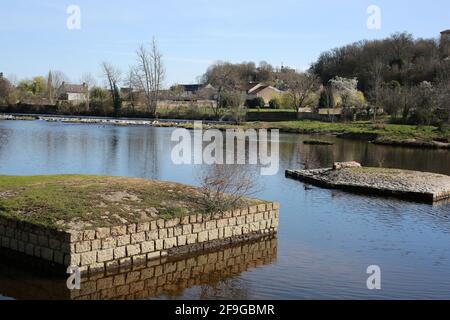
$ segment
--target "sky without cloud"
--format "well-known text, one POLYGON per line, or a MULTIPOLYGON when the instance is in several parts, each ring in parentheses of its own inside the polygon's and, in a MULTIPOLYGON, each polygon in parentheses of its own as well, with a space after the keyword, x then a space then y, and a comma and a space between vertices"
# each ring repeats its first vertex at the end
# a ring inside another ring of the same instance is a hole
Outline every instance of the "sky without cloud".
POLYGON ((167 72, 166 85, 177 83, 193 83, 213 61, 221 60, 233 62, 252 61, 258 62, 264 60, 276 66, 286 65, 299 69, 306 69, 323 51, 363 39, 383 38, 399 31, 408 31, 416 37, 437 38, 442 30, 450 28, 450 2, 446 0, 423 1, 415 0, 317 0, 313 1, 299 0, 189 0, 142 1, 134 0, 121 1, 99 0, 94 1, 80 0, 17 0, 1 2, 0 7, 0 71, 7 75, 14 74, 19 78, 46 75, 49 69, 63 71, 74 82, 78 82, 83 72, 89 72, 101 79, 100 66, 101 61, 108 61, 125 71, 135 62, 135 51, 139 44, 148 42, 155 36, 163 53, 167 72), (81 30, 70 30, 65 26, 69 16, 66 12, 69 5, 77 5, 81 10, 81 30), (372 4, 381 8, 381 30, 369 30, 365 24, 368 18, 367 9, 372 4))

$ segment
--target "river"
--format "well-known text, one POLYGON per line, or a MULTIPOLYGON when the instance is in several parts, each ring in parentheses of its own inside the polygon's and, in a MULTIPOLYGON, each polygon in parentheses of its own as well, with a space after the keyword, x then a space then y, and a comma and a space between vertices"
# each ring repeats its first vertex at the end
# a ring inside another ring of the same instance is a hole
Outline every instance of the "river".
MULTIPOLYGON (((450 205, 433 206, 390 199, 359 195, 307 186, 302 183, 284 178, 284 170, 302 167, 305 162, 310 166, 329 166, 335 161, 355 160, 365 165, 420 170, 446 174, 450 174, 450 152, 446 150, 426 150, 373 145, 364 141, 345 140, 332 137, 323 138, 336 143, 332 146, 314 146, 302 144, 307 135, 280 134, 280 169, 278 175, 258 177, 259 192, 256 197, 281 202, 278 238, 270 241, 270 246, 252 247, 253 256, 245 255, 234 263, 243 267, 231 272, 210 272, 203 270, 200 280, 184 284, 176 280, 177 290, 169 290, 174 279, 159 284, 163 289, 153 291, 143 298, 171 299, 175 298, 196 299, 345 299, 349 298, 362 299, 450 299, 450 205), (367 290, 367 268, 370 264, 381 267, 381 290, 367 290)), ((125 126, 50 123, 43 121, 0 121, 0 175, 27 175, 73 173, 138 177, 195 184, 199 166, 173 165, 170 155, 173 144, 170 140, 173 129, 138 126, 125 126)), ((12 264, 0 259, 0 299, 47 298, 59 298, 66 280, 12 264)))

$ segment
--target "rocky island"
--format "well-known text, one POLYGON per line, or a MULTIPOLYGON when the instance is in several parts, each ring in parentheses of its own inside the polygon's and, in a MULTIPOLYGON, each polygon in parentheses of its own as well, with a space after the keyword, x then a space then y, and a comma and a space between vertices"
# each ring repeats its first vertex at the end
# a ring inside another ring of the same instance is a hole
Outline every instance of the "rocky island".
POLYGON ((286 176, 291 178, 322 187, 343 190, 360 193, 387 196, 391 196, 407 200, 432 204, 440 201, 444 201, 450 199, 450 177, 445 175, 425 172, 414 171, 395 169, 362 167, 359 163, 353 162, 348 163, 335 163, 333 168, 316 169, 308 170, 286 170, 286 176))

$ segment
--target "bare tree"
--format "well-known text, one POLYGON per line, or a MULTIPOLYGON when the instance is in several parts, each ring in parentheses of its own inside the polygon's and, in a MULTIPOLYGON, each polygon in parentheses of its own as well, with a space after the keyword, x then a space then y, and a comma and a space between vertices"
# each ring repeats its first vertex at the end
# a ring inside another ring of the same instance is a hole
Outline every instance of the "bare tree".
POLYGON ((90 106, 90 89, 91 89, 96 86, 97 82, 96 79, 91 73, 87 72, 85 73, 83 73, 81 78, 81 82, 86 85, 88 89, 87 92, 87 107, 89 110, 90 106))
POLYGON ((231 165, 215 164, 205 168, 198 177, 200 185, 201 194, 196 200, 207 212, 211 213, 222 212, 234 209, 238 207, 244 202, 246 197, 252 195, 257 191, 256 186, 255 171, 241 165, 231 165))
POLYGON ((309 73, 299 73, 295 71, 290 71, 282 74, 281 78, 284 88, 287 89, 287 93, 290 98, 291 99, 296 110, 299 112, 301 108, 309 107, 313 106, 315 102, 312 98, 312 95, 318 91, 320 86, 320 82, 317 76, 313 74, 309 73))
POLYGON ((60 89, 61 87, 64 83, 69 81, 69 79, 63 72, 59 71, 54 71, 50 70, 47 79, 47 83, 48 97, 50 101, 50 103, 52 103, 59 97, 60 93, 60 89))
POLYGON ((149 50, 142 44, 137 51, 137 57, 138 63, 134 70, 135 85, 142 93, 144 97, 146 107, 151 115, 155 116, 160 93, 165 75, 165 68, 162 61, 162 53, 160 52, 155 39, 153 39, 149 50))
POLYGON ((381 60, 378 58, 374 60, 369 66, 370 80, 370 87, 369 96, 371 101, 373 105, 373 120, 376 121, 378 111, 380 108, 381 97, 382 93, 383 77, 384 66, 381 60))
POLYGON ((118 85, 120 82, 121 77, 121 73, 119 69, 116 68, 110 64, 106 62, 103 62, 102 65, 103 73, 110 90, 110 93, 116 115, 120 112, 121 104, 120 94, 119 92, 118 85))
POLYGON ((81 78, 81 82, 85 84, 90 88, 91 88, 97 85, 97 81, 95 77, 90 72, 86 72, 84 73, 83 73, 81 78))
POLYGON ((137 102, 137 94, 134 92, 136 80, 135 68, 134 67, 130 67, 126 76, 124 80, 124 85, 127 90, 126 97, 127 102, 129 102, 133 112, 134 110, 135 112, 135 106, 137 102))

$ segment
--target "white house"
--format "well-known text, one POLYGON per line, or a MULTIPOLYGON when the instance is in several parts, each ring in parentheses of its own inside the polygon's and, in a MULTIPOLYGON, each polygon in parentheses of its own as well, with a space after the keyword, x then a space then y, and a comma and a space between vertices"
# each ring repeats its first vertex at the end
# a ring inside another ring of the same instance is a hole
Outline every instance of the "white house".
POLYGON ((63 82, 59 90, 59 92, 60 100, 65 101, 76 104, 83 103, 88 101, 89 94, 89 90, 88 86, 84 83, 82 85, 72 84, 67 84, 63 82))

